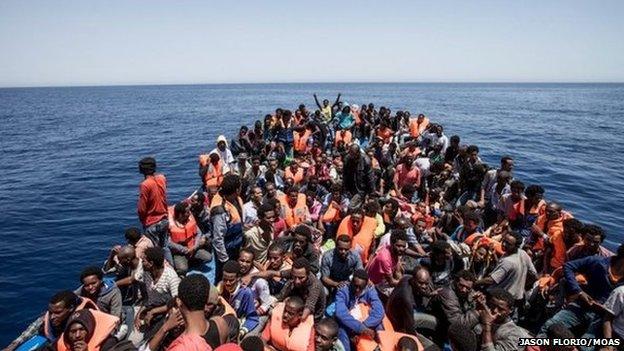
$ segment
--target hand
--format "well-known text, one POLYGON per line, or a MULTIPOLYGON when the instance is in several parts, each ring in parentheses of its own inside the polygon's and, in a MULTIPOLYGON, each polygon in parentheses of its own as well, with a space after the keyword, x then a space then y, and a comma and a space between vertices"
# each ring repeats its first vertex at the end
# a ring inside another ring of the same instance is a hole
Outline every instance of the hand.
POLYGON ((111 252, 112 255, 116 255, 121 251, 122 247, 121 245, 116 245, 112 247, 111 252))
POLYGON ((485 326, 486 325, 490 325, 496 320, 499 315, 496 313, 492 313, 489 308, 486 308, 479 311, 479 316, 481 324, 485 326))
POLYGON ((72 350, 77 351, 86 351, 88 350, 86 342, 81 340, 82 341, 76 341, 73 346, 72 350))
POLYGON ((150 325, 151 321, 152 320, 154 316, 151 310, 145 314, 145 315, 143 319, 145 325, 150 325))
POLYGON ((474 296, 474 298, 476 305, 477 309, 480 310, 487 309, 486 300, 485 295, 481 292, 476 292, 474 296))
POLYGON ((349 285, 349 281, 342 281, 344 282, 339 282, 338 287, 337 285, 337 289, 339 289, 349 285))
POLYGON ((586 293, 585 292, 581 292, 575 295, 574 294, 574 298, 580 302, 580 303, 586 307, 588 307, 592 306, 594 302, 592 298, 586 293))
POLYGON ((184 325, 184 320, 181 313, 180 312, 177 308, 172 308, 169 313, 169 314, 162 327, 164 330, 169 331, 176 328, 176 327, 180 327, 184 325))
POLYGON ((201 236, 198 243, 198 247, 204 247, 207 243, 207 238, 205 236, 201 236))
POLYGON ((366 336, 372 340, 374 340, 376 335, 375 331, 369 328, 365 328, 362 332, 361 335, 362 335, 366 336))
POLYGON ((145 310, 141 309, 137 312, 137 313, 134 320, 134 328, 137 330, 139 330, 142 324, 141 323, 143 319, 141 318, 142 312, 145 310))

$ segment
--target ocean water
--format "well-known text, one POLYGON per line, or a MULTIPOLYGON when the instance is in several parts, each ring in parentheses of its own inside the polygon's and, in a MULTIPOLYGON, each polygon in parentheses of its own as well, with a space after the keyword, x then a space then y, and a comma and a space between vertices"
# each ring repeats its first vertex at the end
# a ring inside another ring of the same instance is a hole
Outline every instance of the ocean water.
POLYGON ((198 186, 197 154, 211 150, 219 133, 231 138, 241 124, 250 124, 279 107, 295 108, 301 102, 313 108, 312 93, 331 100, 341 91, 345 102, 359 104, 373 102, 376 106, 427 114, 434 121, 443 124, 447 135, 460 134, 463 143, 480 145, 482 159, 495 167, 501 155, 510 154, 516 161, 515 175, 527 184, 542 184, 546 189, 546 198, 558 201, 582 220, 599 224, 606 228, 610 249, 624 241, 620 223, 624 217, 624 84, 267 84, 263 85, 214 85, 0 89, 0 219, 2 238, 0 257, 0 348, 16 337, 46 306, 47 299, 57 290, 77 287, 79 272, 84 266, 102 263, 111 245, 123 242, 123 228, 139 225, 136 215, 137 190, 141 177, 137 170, 137 160, 152 154, 168 178, 170 203, 181 200, 198 186))

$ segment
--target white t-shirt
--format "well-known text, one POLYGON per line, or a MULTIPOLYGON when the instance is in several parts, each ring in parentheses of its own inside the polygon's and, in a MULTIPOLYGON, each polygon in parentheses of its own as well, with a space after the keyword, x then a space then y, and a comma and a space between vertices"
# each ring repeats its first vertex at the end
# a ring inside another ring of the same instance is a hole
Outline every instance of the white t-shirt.
POLYGON ((619 335, 620 337, 624 337, 624 285, 613 290, 606 301, 604 305, 605 307, 614 317, 612 324, 613 331, 619 335))

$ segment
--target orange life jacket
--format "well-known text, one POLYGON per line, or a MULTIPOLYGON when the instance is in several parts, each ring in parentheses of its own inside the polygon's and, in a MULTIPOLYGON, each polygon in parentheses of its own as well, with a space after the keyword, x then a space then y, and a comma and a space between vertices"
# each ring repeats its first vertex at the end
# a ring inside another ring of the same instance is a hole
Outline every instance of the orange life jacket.
POLYGON ((174 206, 170 206, 168 209, 169 213, 169 226, 170 238, 174 243, 186 246, 188 249, 192 249, 195 245, 195 238, 197 234, 197 225, 193 215, 189 216, 189 219, 187 223, 180 228, 174 218, 174 206))
POLYGON ((348 130, 338 130, 335 135, 334 146, 337 146, 340 141, 344 141, 345 146, 348 146, 352 141, 352 133, 348 130))
MULTIPOLYGON (((119 321, 118 317, 96 310, 90 310, 95 320, 95 329, 87 345, 87 351, 99 351, 101 345, 117 327, 119 321)), ((61 335, 57 341, 56 346, 57 351, 67 351, 71 349, 65 342, 63 335, 61 335)))
POLYGON ((409 125, 410 135, 413 137, 417 137, 421 135, 428 126, 429 124, 429 120, 426 116, 420 123, 418 122, 417 118, 410 119, 409 125))
POLYGON ((284 179, 292 178, 294 180, 294 184, 298 184, 302 182, 304 177, 304 172, 303 168, 299 167, 294 175, 293 172, 292 174, 291 167, 286 167, 286 169, 284 173, 284 179))
POLYGON ((280 351, 307 351, 309 345, 308 344, 314 332, 314 323, 313 316, 309 315, 305 320, 302 320, 298 326, 291 330, 283 324, 284 302, 276 304, 272 312, 270 324, 270 344, 280 351))
MULTIPOLYGON (((573 217, 569 212, 562 211, 560 217, 554 220, 548 220, 545 214, 539 216, 535 224, 537 226, 550 237, 550 241, 553 247, 553 250, 549 264, 551 268, 555 269, 560 267, 565 263, 567 251, 564 240, 563 220, 573 217)), ((545 247, 543 238, 540 237, 533 247, 534 251, 543 250, 545 247)))
MULTIPOLYGON (((83 310, 81 309, 99 310, 96 304, 90 298, 79 297, 81 301, 75 309, 74 311, 83 310)), ((46 338, 50 340, 54 340, 50 323, 50 319, 49 312, 46 311, 44 318, 44 326, 43 331, 46 338)))
POLYGON ((307 149, 308 145, 308 141, 311 135, 311 133, 307 128, 303 133, 295 132, 294 135, 294 142, 293 147, 295 151, 300 152, 305 152, 307 149))
POLYGON ((341 220, 340 215, 341 209, 337 207, 335 207, 331 202, 330 204, 323 215, 322 218, 323 223, 327 223, 329 224, 333 223, 338 222, 341 220))
POLYGON ((378 334, 380 342, 379 347, 381 351, 394 351, 399 341, 402 337, 408 337, 415 341, 418 351, 423 351, 424 348, 416 336, 408 334, 401 333, 393 331, 378 331, 378 334))
MULTIPOLYGON (((358 303, 350 310, 350 314, 358 321, 363 322, 367 319, 370 313, 370 306, 363 303, 358 303)), ((378 346, 375 340, 373 340, 365 336, 358 336, 356 342, 356 351, 374 351, 378 346)), ((394 330, 391 323, 389 319, 385 315, 382 321, 383 329, 387 331, 392 331, 394 330)))
POLYGON ((282 202, 282 206, 284 218, 288 228, 291 228, 307 220, 309 216, 309 210, 306 203, 306 198, 305 194, 298 193, 297 201, 294 207, 290 207, 286 198, 282 202))
POLYGON ((220 158, 216 165, 211 163, 208 155, 202 154, 199 158, 199 162, 201 167, 208 167, 206 172, 204 176, 204 184, 207 189, 216 190, 219 188, 223 180, 224 175, 223 172, 223 162, 220 158))
POLYGON ((351 223, 351 216, 349 215, 342 220, 338 228, 337 235, 345 234, 353 238, 352 243, 352 248, 358 246, 362 249, 361 256, 363 264, 367 263, 370 250, 375 238, 375 231, 377 227, 377 222, 375 218, 364 216, 362 225, 360 229, 357 233, 353 233, 353 227, 351 223))

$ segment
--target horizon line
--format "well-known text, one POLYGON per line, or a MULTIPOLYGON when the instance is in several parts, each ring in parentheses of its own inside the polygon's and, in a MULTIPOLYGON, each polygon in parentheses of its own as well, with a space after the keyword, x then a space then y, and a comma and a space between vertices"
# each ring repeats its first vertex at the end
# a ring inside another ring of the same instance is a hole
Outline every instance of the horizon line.
POLYGON ((77 88, 132 87, 167 86, 212 86, 235 85, 279 85, 302 84, 400 84, 494 84, 567 84, 571 85, 576 84, 624 84, 624 81, 324 81, 294 81, 290 82, 220 82, 206 83, 200 82, 178 83, 122 83, 82 84, 67 85, 65 84, 53 85, 26 85, 6 86, 0 85, 0 89, 28 89, 51 88, 77 88))

